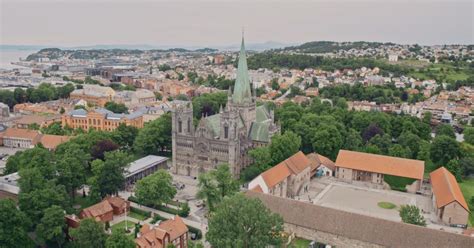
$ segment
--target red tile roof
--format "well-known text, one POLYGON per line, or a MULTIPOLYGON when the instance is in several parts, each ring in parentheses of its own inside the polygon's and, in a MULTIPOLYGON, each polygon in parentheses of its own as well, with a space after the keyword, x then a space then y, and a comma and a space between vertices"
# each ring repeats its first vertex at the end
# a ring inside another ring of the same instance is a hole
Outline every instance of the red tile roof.
POLYGON ((101 202, 91 206, 82 210, 83 214, 83 218, 94 218, 113 211, 113 209, 109 202, 105 200, 101 201, 101 202))
POLYGON ((350 151, 344 150, 340 150, 335 163, 337 167, 352 169, 363 171, 374 172, 383 174, 415 179, 422 180, 424 173, 424 161, 401 158, 381 155, 350 151))
POLYGON ((455 201, 459 203, 462 207, 469 211, 469 209, 458 184, 455 178, 445 167, 442 167, 430 173, 430 178, 432 186, 432 190, 435 196, 437 208, 443 207, 455 201))
POLYGON ((8 128, 4 133, 3 137, 6 138, 19 138, 33 140, 39 138, 40 134, 38 131, 34 130, 22 129, 12 128, 8 128))
POLYGON ((54 150, 59 145, 69 140, 72 137, 67 136, 53 135, 45 134, 40 138, 40 142, 45 148, 54 150))
POLYGON ((272 188, 276 185, 281 182, 292 174, 298 174, 302 172, 306 168, 310 167, 310 162, 306 156, 300 151, 290 157, 277 165, 269 169, 261 174, 268 188, 272 188))

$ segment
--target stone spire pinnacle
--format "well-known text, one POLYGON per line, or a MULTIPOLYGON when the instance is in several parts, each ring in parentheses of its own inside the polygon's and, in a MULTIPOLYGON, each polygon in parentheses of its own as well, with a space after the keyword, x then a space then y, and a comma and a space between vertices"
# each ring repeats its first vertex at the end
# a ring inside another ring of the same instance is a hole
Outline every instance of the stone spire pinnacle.
POLYGON ((232 99, 234 103, 238 103, 251 102, 252 97, 251 92, 250 82, 248 72, 247 62, 243 34, 242 35, 241 47, 240 50, 238 63, 237 74, 233 94, 232 99))

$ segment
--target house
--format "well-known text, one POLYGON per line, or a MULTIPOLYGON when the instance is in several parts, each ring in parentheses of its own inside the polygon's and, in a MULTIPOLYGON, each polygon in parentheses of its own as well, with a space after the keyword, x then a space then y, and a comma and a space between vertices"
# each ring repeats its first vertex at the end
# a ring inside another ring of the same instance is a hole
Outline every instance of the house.
POLYGON ((341 180, 348 182, 362 182, 372 184, 372 186, 384 185, 384 175, 388 175, 407 178, 416 179, 411 185, 407 185, 406 188, 408 192, 414 193, 420 190, 422 184, 424 172, 424 161, 401 158, 387 156, 367 153, 344 150, 340 150, 336 160, 336 177, 341 180))
POLYGON ((432 187, 432 198, 435 208, 435 212, 440 221, 449 225, 467 225, 468 221, 469 209, 458 184, 455 178, 445 167, 442 167, 430 173, 430 179, 432 187))
POLYGON ((130 207, 130 203, 127 201, 119 197, 106 197, 100 202, 94 205, 84 209, 80 212, 79 217, 81 219, 88 218, 92 218, 96 220, 104 223, 113 220, 114 215, 121 215, 128 211, 130 207))
POLYGON ((167 164, 168 158, 159 156, 151 155, 147 156, 139 159, 131 163, 125 170, 124 177, 127 185, 132 184, 141 179, 155 172, 159 169, 167 169, 167 164))
POLYGON ((248 188, 252 190, 281 197, 288 197, 292 198, 297 196, 308 190, 310 180, 311 164, 309 159, 300 151, 275 166, 262 173, 250 182, 248 188))
POLYGON ((169 244, 173 244, 177 248, 186 248, 188 245, 189 236, 188 229, 183 220, 177 215, 172 219, 161 222, 159 222, 153 225, 148 224, 144 224, 141 228, 135 240, 135 242, 138 248, 166 248, 169 244))
POLYGON ((336 166, 334 162, 328 158, 317 153, 311 153, 306 155, 309 160, 310 160, 311 170, 311 176, 317 175, 318 176, 335 176, 336 166))
POLYGON ((41 135, 38 131, 25 129, 9 128, 3 133, 3 142, 2 142, 5 147, 18 148, 31 148, 35 145, 40 142, 41 135))

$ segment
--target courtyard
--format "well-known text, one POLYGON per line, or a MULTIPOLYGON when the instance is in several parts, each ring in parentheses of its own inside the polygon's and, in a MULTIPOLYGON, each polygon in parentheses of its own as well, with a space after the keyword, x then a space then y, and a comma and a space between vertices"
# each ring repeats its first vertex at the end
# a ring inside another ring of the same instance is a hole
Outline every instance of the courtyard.
POLYGON ((401 205, 417 205, 417 195, 413 194, 399 192, 386 190, 379 190, 359 187, 335 182, 330 184, 312 200, 314 204, 322 206, 370 216, 395 221, 401 221, 398 210, 401 205), (396 205, 393 207, 383 207, 391 204, 396 205))

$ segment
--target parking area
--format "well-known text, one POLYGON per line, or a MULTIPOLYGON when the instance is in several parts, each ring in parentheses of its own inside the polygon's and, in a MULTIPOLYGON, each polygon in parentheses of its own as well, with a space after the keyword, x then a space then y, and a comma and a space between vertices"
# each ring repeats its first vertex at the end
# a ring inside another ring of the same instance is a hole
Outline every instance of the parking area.
POLYGON ((313 199, 312 199, 314 203, 322 206, 329 207, 346 211, 395 221, 401 221, 398 211, 399 205, 417 205, 416 195, 406 193, 384 190, 378 190, 337 183, 331 183, 320 193, 313 199), (396 208, 390 209, 386 209, 377 205, 381 202, 388 202, 396 205, 396 208))
POLYGON ((10 156, 14 154, 18 151, 21 151, 25 149, 19 148, 14 148, 4 147, 0 147, 0 175, 1 173, 2 175, 6 165, 6 162, 10 156))

